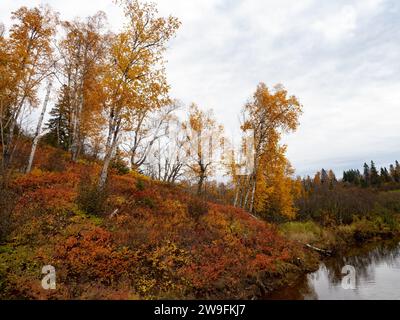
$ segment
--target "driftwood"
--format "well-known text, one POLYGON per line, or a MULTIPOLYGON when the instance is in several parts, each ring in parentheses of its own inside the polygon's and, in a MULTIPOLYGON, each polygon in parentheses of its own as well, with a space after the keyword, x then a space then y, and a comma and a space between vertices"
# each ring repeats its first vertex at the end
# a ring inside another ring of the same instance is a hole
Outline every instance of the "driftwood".
POLYGON ((115 209, 110 216, 110 218, 113 218, 117 216, 118 214, 119 209, 115 209))
POLYGON ((318 248, 309 244, 305 244, 306 247, 313 250, 318 252, 324 255, 330 256, 331 254, 332 256, 332 251, 318 248))

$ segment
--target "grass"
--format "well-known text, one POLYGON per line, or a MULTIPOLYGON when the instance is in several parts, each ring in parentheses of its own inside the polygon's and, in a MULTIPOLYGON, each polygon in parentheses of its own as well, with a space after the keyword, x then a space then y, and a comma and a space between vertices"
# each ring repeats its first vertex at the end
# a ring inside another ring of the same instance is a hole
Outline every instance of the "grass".
POLYGON ((400 224, 398 218, 390 216, 389 220, 384 214, 380 215, 371 215, 370 217, 354 218, 353 223, 327 227, 323 227, 317 223, 312 221, 300 222, 287 222, 279 226, 279 233, 289 240, 299 242, 303 244, 310 244, 323 249, 328 249, 334 251, 341 251, 352 246, 365 242, 390 238, 400 234, 400 224))
POLYGON ((323 233, 323 229, 316 223, 312 221, 305 222, 290 222, 280 225, 279 229, 281 234, 287 238, 291 240, 303 243, 314 243, 322 237, 323 233))

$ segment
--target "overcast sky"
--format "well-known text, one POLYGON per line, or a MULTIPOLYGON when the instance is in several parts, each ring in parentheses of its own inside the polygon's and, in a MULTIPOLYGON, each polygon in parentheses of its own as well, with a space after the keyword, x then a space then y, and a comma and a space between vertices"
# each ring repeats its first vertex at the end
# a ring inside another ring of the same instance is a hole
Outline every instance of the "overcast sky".
MULTIPOLYGON (((364 161, 376 160, 377 165, 387 165, 400 157, 400 0, 337 0, 333 1, 311 0, 157 0, 159 10, 162 15, 172 14, 181 20, 182 25, 175 39, 170 43, 167 55, 167 74, 171 87, 171 96, 188 104, 194 101, 203 108, 213 108, 219 121, 225 125, 227 136, 238 138, 238 115, 242 106, 251 95, 261 80, 271 87, 277 83, 282 83, 290 93, 296 95, 304 106, 304 112, 299 130, 284 139, 288 146, 288 157, 300 175, 311 174, 323 167, 334 169, 341 177, 341 170, 349 168, 361 168, 364 161)), ((31 6, 47 3, 60 12, 63 19, 90 15, 101 9, 107 13, 110 26, 116 30, 120 27, 122 16, 120 10, 109 0, 84 1, 80 0, 0 0, 0 20, 10 27, 9 13, 22 5, 31 6)))

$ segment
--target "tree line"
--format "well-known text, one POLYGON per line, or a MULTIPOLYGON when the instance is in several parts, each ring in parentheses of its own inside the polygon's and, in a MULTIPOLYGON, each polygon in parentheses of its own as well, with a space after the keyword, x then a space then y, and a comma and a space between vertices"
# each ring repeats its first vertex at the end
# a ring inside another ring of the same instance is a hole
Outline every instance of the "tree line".
POLYGON ((363 168, 363 174, 358 170, 348 170, 343 173, 343 181, 357 186, 368 187, 379 187, 390 184, 394 185, 400 183, 400 164, 396 159, 395 164, 390 164, 389 171, 386 167, 382 167, 378 170, 373 160, 370 164, 364 163, 363 168))
POLYGON ((154 179, 170 183, 179 183, 195 188, 196 194, 203 195, 213 184, 211 178, 221 172, 230 178, 230 182, 223 187, 231 204, 261 216, 276 213, 289 217, 295 214, 294 201, 300 187, 300 182, 291 178, 294 171, 285 155, 286 147, 280 143, 282 135, 297 129, 302 108, 301 103, 280 84, 270 89, 263 83, 259 84, 254 94, 243 107, 240 116, 241 143, 237 146, 224 136, 224 129, 214 116, 212 109, 205 110, 193 103, 181 119, 177 113, 184 108, 181 102, 170 97, 165 67, 164 55, 169 41, 175 36, 180 24, 176 17, 160 17, 155 5, 133 0, 115 0, 123 8, 125 22, 120 32, 112 32, 107 26, 107 18, 104 11, 83 19, 64 20, 48 6, 29 8, 23 7, 12 13, 13 24, 7 32, 4 24, 0 29, 0 97, 1 168, 2 184, 15 171, 29 173, 35 165, 35 156, 38 145, 45 143, 69 153, 71 162, 77 162, 82 156, 101 162, 101 171, 97 179, 97 190, 105 188, 110 168, 117 163, 126 171, 135 170, 154 179), (30 145, 30 151, 22 164, 14 159, 22 156, 21 147, 24 143, 30 145), (34 132, 26 124, 26 119, 36 109, 34 132))

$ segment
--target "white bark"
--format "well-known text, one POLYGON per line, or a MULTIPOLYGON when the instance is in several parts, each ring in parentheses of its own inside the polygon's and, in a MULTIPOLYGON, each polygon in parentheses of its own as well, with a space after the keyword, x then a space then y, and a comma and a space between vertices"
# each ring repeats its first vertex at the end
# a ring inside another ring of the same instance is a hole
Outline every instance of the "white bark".
POLYGON ((103 189, 106 183, 107 178, 108 174, 108 169, 111 161, 114 155, 118 142, 121 120, 117 121, 110 119, 109 122, 113 122, 115 123, 110 124, 108 138, 107 136, 106 152, 103 165, 98 184, 98 189, 103 189))
POLYGON ((45 113, 46 113, 47 106, 49 99, 52 86, 51 78, 48 83, 47 90, 41 113, 38 122, 37 127, 33 141, 27 167, 26 169, 26 173, 28 173, 31 171, 35 154, 38 142, 42 136, 41 131, 43 121, 45 113))

